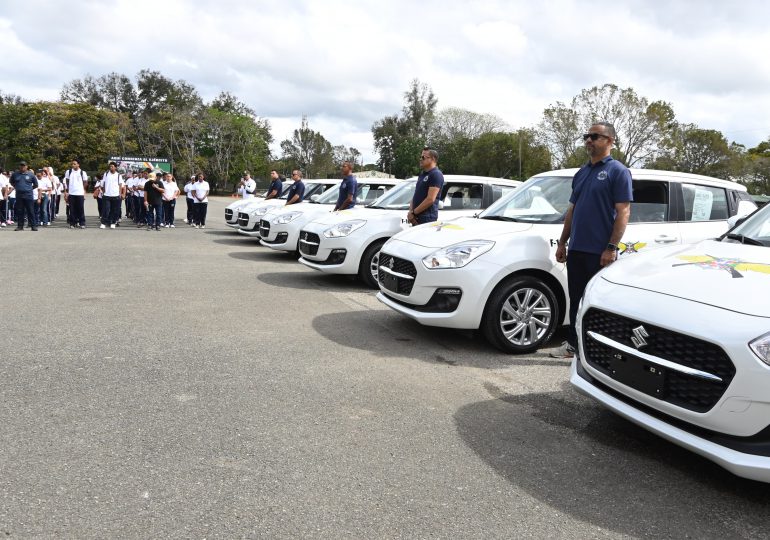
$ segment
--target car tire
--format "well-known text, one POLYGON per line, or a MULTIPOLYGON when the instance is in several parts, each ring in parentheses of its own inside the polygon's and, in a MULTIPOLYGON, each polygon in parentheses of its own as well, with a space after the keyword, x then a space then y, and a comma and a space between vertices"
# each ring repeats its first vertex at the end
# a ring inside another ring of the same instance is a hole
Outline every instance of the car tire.
POLYGON ((529 276, 514 276, 504 281, 494 290, 487 303, 482 324, 482 331, 487 340, 498 349, 511 354, 524 354, 533 352, 544 345, 552 336, 558 324, 559 316, 559 307, 555 295, 549 286, 540 279, 529 276))
POLYGON ((364 251, 360 262, 358 275, 361 281, 370 288, 375 289, 379 288, 377 276, 377 266, 379 253, 386 240, 385 238, 374 242, 364 251))

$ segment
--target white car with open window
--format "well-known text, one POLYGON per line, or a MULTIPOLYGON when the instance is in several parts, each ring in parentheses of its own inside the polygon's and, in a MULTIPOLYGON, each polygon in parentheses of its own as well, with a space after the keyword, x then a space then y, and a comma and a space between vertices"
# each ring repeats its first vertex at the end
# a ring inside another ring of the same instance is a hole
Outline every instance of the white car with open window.
MULTIPOLYGON (((238 217, 238 233, 259 239, 260 236, 259 229, 260 220, 273 208, 286 206, 286 202, 288 189, 278 198, 267 200, 263 200, 246 205, 239 210, 238 217)), ((304 204, 321 196, 328 190, 337 186, 341 183, 341 179, 307 179, 303 181, 305 185, 305 192, 302 203, 296 204, 304 204)))
MULTIPOLYGON (((340 186, 327 190, 323 195, 307 204, 276 207, 267 212, 260 222, 259 229, 261 245, 276 250, 294 252, 298 251, 299 238, 301 229, 309 222, 316 218, 327 214, 333 210, 339 196, 340 186)), ((374 201, 402 181, 394 179, 375 179, 363 178, 357 181, 356 200, 356 205, 365 205, 374 201)))
MULTIPOLYGON (((411 228, 396 235, 383 246, 379 258, 379 301, 425 325, 464 329, 480 329, 493 345, 509 353, 529 353, 545 344, 558 326, 568 322, 568 297, 565 265, 555 262, 555 253, 571 191, 571 180, 577 169, 540 173, 475 218, 462 218, 448 222, 444 220, 411 228)), ((747 214, 756 207, 743 186, 732 182, 682 173, 632 169, 633 198, 630 221, 620 245, 622 258, 636 252, 718 236, 728 229, 727 219, 734 214, 747 214)))
MULTIPOLYGON (((305 224, 300 233, 300 262, 306 266, 325 273, 349 275, 358 275, 363 282, 372 288, 377 288, 377 265, 379 249, 394 234, 411 227, 406 220, 406 214, 415 191, 416 178, 410 178, 394 188, 368 206, 330 213, 305 224)), ((445 183, 439 195, 440 216, 447 221, 456 217, 473 215, 488 207, 495 201, 521 184, 517 181, 494 178, 458 175, 444 175, 445 183)))
POLYGON ((673 246, 621 260, 604 269, 588 283, 578 315, 579 352, 571 370, 571 384, 625 418, 744 477, 770 483, 770 206, 763 208, 721 237, 683 246, 673 246))

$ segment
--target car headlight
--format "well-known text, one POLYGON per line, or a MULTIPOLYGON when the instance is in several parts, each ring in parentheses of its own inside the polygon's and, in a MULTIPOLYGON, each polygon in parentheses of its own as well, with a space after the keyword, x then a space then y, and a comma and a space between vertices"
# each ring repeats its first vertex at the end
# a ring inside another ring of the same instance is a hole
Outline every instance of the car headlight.
POLYGON ((270 208, 271 207, 258 207, 258 208, 251 212, 251 215, 255 217, 264 216, 270 208))
POLYGON ((752 350, 765 364, 770 365, 770 332, 748 343, 752 350))
POLYGON ((294 211, 296 212, 289 212, 285 214, 280 215, 271 221, 275 224, 285 224, 289 223, 301 215, 302 215, 302 212, 294 211))
POLYGON ((425 267, 429 269, 435 269, 458 268, 463 267, 481 255, 491 250, 495 243, 494 241, 486 240, 475 240, 456 244, 443 248, 424 258, 422 261, 425 267))
POLYGON ((332 238, 345 237, 349 235, 354 231, 362 227, 366 224, 366 220, 357 219, 340 223, 324 231, 323 235, 327 238, 332 238))

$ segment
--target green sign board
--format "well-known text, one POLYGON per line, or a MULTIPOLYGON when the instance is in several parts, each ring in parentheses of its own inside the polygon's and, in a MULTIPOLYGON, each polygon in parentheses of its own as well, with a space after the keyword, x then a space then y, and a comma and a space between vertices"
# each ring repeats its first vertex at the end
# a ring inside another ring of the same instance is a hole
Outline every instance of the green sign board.
POLYGON ((142 171, 146 169, 151 169, 151 172, 158 173, 171 172, 171 165, 168 159, 164 158, 156 158, 136 156, 113 156, 109 158, 110 162, 116 162, 120 171, 129 172, 138 171, 142 171))

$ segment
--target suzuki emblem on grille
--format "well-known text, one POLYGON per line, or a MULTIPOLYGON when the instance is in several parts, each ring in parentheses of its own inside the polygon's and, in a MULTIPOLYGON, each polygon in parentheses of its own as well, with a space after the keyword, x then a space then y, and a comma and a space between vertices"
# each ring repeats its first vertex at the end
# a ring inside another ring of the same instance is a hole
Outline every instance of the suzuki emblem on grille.
POLYGON ((394 260, 392 257, 387 264, 388 268, 392 270, 394 266, 394 260))
POLYGON ((632 330, 634 335, 630 338, 633 344, 638 350, 648 344, 644 338, 650 337, 649 335, 644 327, 640 325, 632 330))

